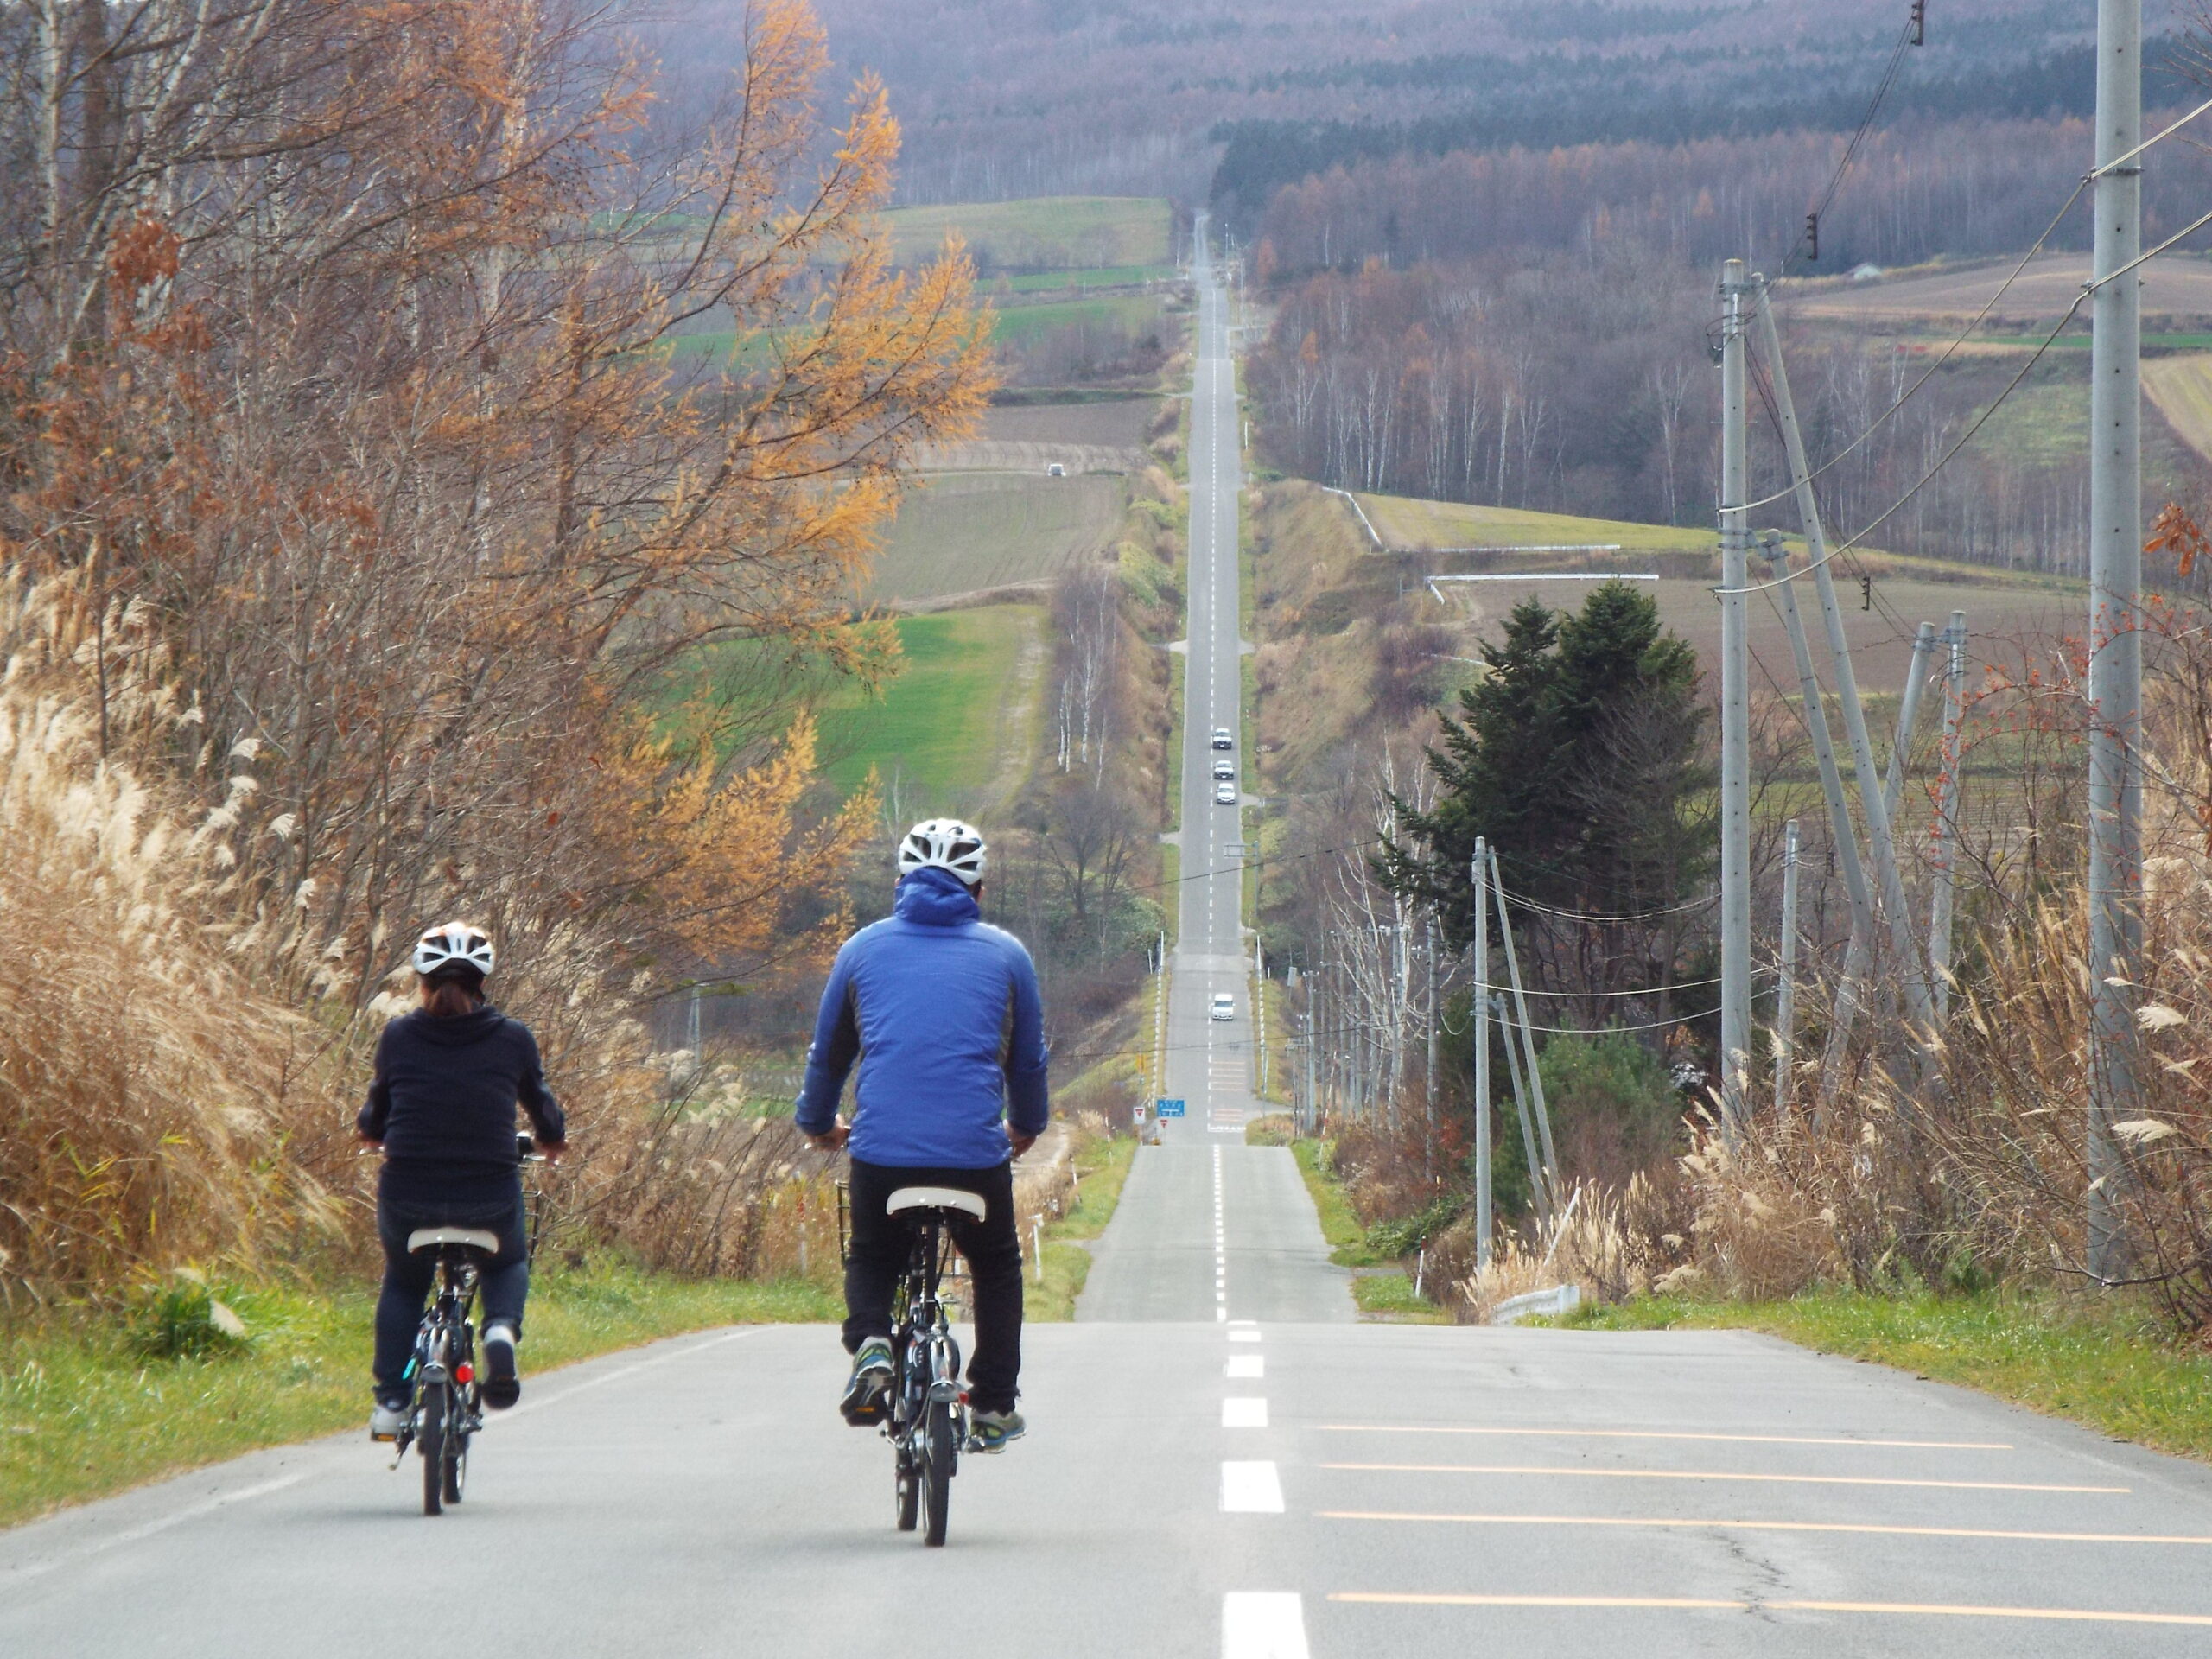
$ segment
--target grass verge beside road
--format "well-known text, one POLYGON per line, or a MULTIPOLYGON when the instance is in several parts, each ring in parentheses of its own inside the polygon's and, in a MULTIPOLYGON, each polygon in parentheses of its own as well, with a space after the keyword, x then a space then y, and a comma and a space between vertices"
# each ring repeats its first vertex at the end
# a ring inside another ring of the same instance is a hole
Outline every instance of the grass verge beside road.
POLYGON ((1943 1299, 1927 1294, 1892 1297, 1823 1291, 1784 1301, 1732 1303, 1652 1297, 1612 1306, 1586 1305, 1557 1324, 1605 1330, 1704 1328, 1758 1330, 1815 1350, 1895 1367, 1931 1379, 1960 1384, 2164 1452, 2212 1461, 2212 1354, 2189 1351, 2164 1339, 2146 1308, 2125 1298, 2100 1301, 2056 1293, 1997 1293, 1943 1299))
MULTIPOLYGON (((150 1358, 134 1349, 130 1322, 111 1314, 58 1314, 18 1326, 0 1341, 0 1526, 260 1449, 346 1430, 365 1433, 373 1283, 366 1282, 334 1292, 291 1287, 226 1287, 222 1298, 245 1323, 245 1347, 218 1357, 150 1358)), ((842 1317, 842 1302, 827 1284, 795 1279, 765 1283, 680 1280, 602 1261, 581 1270, 541 1268, 533 1286, 523 1359, 526 1390, 556 1367, 664 1337, 729 1324, 828 1320, 842 1317)))
POLYGON ((1073 1319, 1075 1304, 1084 1286, 1092 1257, 1085 1243, 1098 1237, 1110 1220, 1131 1168, 1138 1143, 1133 1135, 1122 1135, 1089 1145, 1076 1154, 1075 1166, 1081 1180, 1075 1203, 1046 1229, 1042 1281, 1038 1281, 1033 1265, 1029 1268, 1025 1290, 1025 1320, 1034 1322, 1064 1322, 1073 1319))

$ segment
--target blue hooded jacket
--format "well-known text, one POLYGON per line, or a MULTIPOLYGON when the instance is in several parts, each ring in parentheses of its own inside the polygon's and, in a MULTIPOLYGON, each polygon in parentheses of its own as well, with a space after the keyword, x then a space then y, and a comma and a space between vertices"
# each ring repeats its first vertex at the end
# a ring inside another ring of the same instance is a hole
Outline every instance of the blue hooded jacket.
POLYGON ((1010 1147, 1001 1116, 1021 1135, 1041 1133, 1048 1118, 1047 1063, 1039 995, 1030 954, 1014 935, 982 922, 976 900, 951 873, 930 867, 912 873, 898 884, 893 916, 861 929, 841 948, 823 994, 795 1116, 801 1130, 819 1135, 830 1129, 845 1079, 857 1058, 860 1068, 849 1151, 861 1161, 898 1167, 989 1168, 1007 1161, 1010 1147))

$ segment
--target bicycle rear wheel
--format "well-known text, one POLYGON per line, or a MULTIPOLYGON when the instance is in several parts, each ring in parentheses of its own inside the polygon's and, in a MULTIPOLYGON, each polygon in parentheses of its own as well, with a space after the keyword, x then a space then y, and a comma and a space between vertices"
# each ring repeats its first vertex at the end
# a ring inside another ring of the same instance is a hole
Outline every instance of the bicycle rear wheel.
POLYGON ((897 1449, 895 1477, 895 1509, 897 1530, 910 1533, 917 1529, 920 1505, 920 1484, 918 1472, 915 1461, 902 1445, 897 1449))
POLYGON ((448 1440, 449 1432, 448 1389, 442 1384, 431 1384, 423 1390, 417 1442, 422 1461, 423 1484, 423 1512, 429 1516, 442 1514, 443 1504, 448 1440))
POLYGON ((949 1402, 931 1402, 927 1408, 920 1471, 926 1516, 924 1540, 926 1545, 938 1548, 944 1544, 949 1522, 950 1483, 954 1468, 953 1410, 949 1402))
POLYGON ((442 1468, 442 1496, 445 1504, 458 1504, 463 1499, 471 1436, 467 1430, 468 1404, 465 1395, 456 1395, 446 1427, 442 1468))

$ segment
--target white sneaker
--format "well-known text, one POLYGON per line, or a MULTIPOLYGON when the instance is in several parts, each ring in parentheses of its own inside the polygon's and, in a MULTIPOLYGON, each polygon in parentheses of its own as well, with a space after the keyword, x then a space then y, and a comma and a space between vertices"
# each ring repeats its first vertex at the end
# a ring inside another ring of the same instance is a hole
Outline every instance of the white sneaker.
POLYGON ((517 1337, 512 1328, 505 1324, 493 1324, 485 1332, 482 1342, 484 1370, 481 1385, 483 1402, 495 1410, 512 1408, 519 1399, 521 1389, 516 1357, 517 1337))
POLYGON ((373 1441, 395 1442, 408 1423, 411 1409, 411 1402, 404 1399, 391 1402, 379 1399, 373 1408, 370 1427, 370 1436, 373 1441))

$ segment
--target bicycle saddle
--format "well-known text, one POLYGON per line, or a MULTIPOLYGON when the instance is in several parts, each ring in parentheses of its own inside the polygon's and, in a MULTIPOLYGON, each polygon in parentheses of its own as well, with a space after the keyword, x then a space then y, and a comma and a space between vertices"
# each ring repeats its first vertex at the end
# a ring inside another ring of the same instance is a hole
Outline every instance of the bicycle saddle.
POLYGON ((495 1233, 485 1230, 442 1226, 416 1230, 410 1234, 407 1243, 408 1251, 411 1253, 449 1244, 472 1248, 490 1255, 497 1255, 500 1242, 495 1233))
POLYGON ((894 1215, 906 1211, 925 1208, 957 1210, 980 1220, 987 1218, 987 1205, 983 1197, 962 1190, 941 1187, 917 1186, 895 1189, 887 1201, 887 1213, 894 1215))

